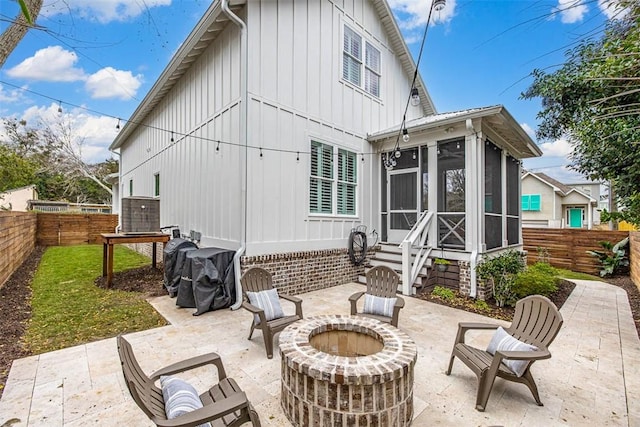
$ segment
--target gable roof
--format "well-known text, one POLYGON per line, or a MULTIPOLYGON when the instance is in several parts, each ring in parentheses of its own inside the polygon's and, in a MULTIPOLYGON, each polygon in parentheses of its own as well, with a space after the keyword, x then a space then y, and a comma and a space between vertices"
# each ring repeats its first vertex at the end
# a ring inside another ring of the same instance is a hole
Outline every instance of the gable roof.
POLYGON ((577 193, 594 203, 595 199, 581 191, 568 185, 564 184, 557 180, 551 177, 546 174, 539 172, 534 173, 529 171, 523 175, 522 178, 523 180, 526 176, 530 176, 537 179, 541 182, 553 188, 555 192, 559 193, 561 197, 565 197, 573 192, 577 193))
MULTIPOLYGON (((229 18, 223 13, 220 0, 214 0, 211 5, 180 47, 153 86, 131 116, 126 122, 110 146, 110 150, 120 148, 130 135, 145 118, 174 86, 210 44, 214 40, 218 37, 230 22, 229 18)), ((402 64, 403 71, 412 77, 416 67, 415 63, 386 0, 370 0, 378 14, 384 28, 387 32, 393 49, 402 64)), ((418 72, 415 85, 419 92, 422 107, 425 114, 436 114, 433 102, 418 72)), ((237 13, 246 4, 248 0, 229 0, 229 7, 233 13, 237 13)))
MULTIPOLYGON (((508 149, 512 155, 518 159, 542 156, 542 151, 502 104, 494 106, 482 107, 425 116, 405 123, 406 128, 411 132, 416 132, 455 124, 463 121, 481 118, 501 137, 509 143, 508 149)), ((400 128, 399 124, 393 127, 367 135, 370 143, 397 136, 400 128)))

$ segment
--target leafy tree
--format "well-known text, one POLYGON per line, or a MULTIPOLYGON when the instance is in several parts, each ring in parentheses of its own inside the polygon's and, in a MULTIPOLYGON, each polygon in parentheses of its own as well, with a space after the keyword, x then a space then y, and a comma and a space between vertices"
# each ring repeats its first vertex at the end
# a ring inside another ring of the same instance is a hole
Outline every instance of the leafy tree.
POLYGON ((4 145, 0 145, 0 192, 4 192, 8 190, 33 184, 35 180, 38 165, 34 162, 19 155, 4 145))
POLYGON ((541 97, 542 108, 537 117, 542 120, 536 134, 540 139, 552 139, 567 138, 572 144, 571 167, 593 180, 610 180, 618 202, 626 209, 626 218, 636 224, 640 224, 640 6, 636 1, 624 0, 620 2, 620 18, 609 21, 600 40, 588 39, 567 53, 566 64, 550 74, 540 70, 533 70, 534 81, 528 90, 521 95, 526 99, 541 97))
POLYGON ((0 177, 22 177, 19 179, 6 180, 9 189, 30 184, 35 184, 41 199, 56 200, 66 200, 79 203, 111 203, 111 188, 102 181, 109 174, 118 170, 118 163, 113 159, 94 165, 85 163, 81 156, 83 140, 76 135, 70 123, 62 117, 53 124, 39 123, 38 127, 27 126, 26 122, 10 118, 3 119, 7 139, 0 142, 0 177))

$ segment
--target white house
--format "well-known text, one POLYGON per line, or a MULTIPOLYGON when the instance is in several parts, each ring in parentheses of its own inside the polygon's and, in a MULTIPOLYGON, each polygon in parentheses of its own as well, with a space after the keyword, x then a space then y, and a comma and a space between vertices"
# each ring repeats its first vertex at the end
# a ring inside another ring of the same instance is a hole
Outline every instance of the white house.
POLYGON ((8 190, 6 192, 0 193, 0 210, 25 211, 29 211, 29 201, 38 199, 38 193, 35 185, 30 185, 22 187, 8 190))
POLYGON ((522 223, 524 227, 563 228, 582 228, 591 229, 600 222, 599 204, 601 183, 588 183, 564 184, 543 173, 526 172, 522 176, 522 223))
POLYGON ((201 233, 201 245, 228 248, 243 253, 242 266, 261 264, 277 272, 275 280, 297 289, 315 289, 353 280, 362 269, 349 263, 346 252, 350 231, 360 224, 379 231, 384 241, 401 243, 413 226, 416 230, 409 246, 431 246, 469 267, 485 252, 520 247, 520 159, 541 155, 540 150, 502 105, 438 115, 419 74, 413 85, 415 65, 386 0, 322 0, 276 1, 218 0, 214 1, 109 148, 120 152, 120 197, 150 196, 160 198, 160 222, 201 233), (403 117, 408 138, 401 138, 403 117))

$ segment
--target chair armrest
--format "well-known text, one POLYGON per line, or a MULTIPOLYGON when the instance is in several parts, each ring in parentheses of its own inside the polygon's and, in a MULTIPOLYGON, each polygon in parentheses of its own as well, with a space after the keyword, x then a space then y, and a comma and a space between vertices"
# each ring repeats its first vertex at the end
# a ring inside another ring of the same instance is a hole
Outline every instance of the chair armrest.
POLYGON ((399 309, 404 308, 405 304, 405 300, 401 297, 398 296, 394 307, 399 309))
POLYGON ((456 344, 465 342, 465 335, 467 331, 472 330, 487 330, 496 329, 501 325, 495 324, 484 323, 468 322, 460 322, 458 325, 458 330, 455 343, 456 344))
POLYGON ((281 294, 280 297, 291 302, 295 304, 296 311, 296 315, 301 319, 303 318, 302 309, 302 299, 298 297, 288 295, 284 294, 281 294))
POLYGON ((258 316, 260 320, 259 324, 266 324, 266 317, 263 309, 257 307, 253 305, 248 302, 244 301, 242 304, 243 308, 258 316))
POLYGON ((357 313, 357 303, 358 299, 362 297, 365 293, 365 291, 361 291, 353 294, 349 297, 350 305, 350 314, 352 315, 356 315, 357 313))
POLYGON ((537 360, 548 359, 551 357, 551 353, 546 349, 538 349, 540 350, 526 351, 501 351, 503 350, 496 351, 496 355, 504 359, 515 360, 537 360))
POLYGON ((214 364, 218 371, 219 380, 226 378, 226 373, 220 357, 217 353, 210 353, 194 357, 169 365, 153 373, 150 377, 154 382, 164 375, 169 375, 193 369, 210 364, 214 364))
POLYGON ((179 416, 173 419, 163 419, 153 418, 152 421, 158 426, 164 427, 197 426, 213 419, 218 419, 248 406, 248 400, 244 392, 238 392, 220 401, 206 405, 202 408, 195 410, 179 416))

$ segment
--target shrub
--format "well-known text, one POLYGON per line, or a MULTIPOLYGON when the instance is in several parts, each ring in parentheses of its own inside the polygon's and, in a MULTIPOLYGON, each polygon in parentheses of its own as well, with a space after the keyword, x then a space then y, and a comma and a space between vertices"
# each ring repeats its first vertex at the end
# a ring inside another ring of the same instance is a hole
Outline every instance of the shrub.
POLYGON ((474 303, 475 307, 480 311, 488 311, 491 309, 490 308, 487 302, 482 300, 477 299, 474 303))
POLYGON ((599 259, 602 268, 600 272, 600 277, 611 276, 623 268, 629 266, 629 259, 626 253, 626 247, 630 241, 628 237, 613 245, 611 242, 605 241, 600 241, 599 244, 605 251, 586 251, 591 255, 599 259))
POLYGON ((482 262, 476 268, 476 272, 480 278, 486 281, 493 280, 494 288, 494 297, 498 306, 502 307, 506 305, 513 306, 517 300, 517 296, 514 291, 515 281, 515 276, 525 269, 525 265, 522 253, 513 250, 509 250, 494 258, 489 258, 485 257, 482 262))
POLYGON ((525 270, 516 275, 515 282, 513 290, 518 298, 523 298, 530 295, 538 295, 549 296, 557 290, 557 285, 559 280, 557 270, 547 263, 539 262, 530 266, 525 270))
POLYGON ((443 287, 439 286, 435 286, 432 292, 432 295, 440 298, 447 301, 452 300, 455 298, 455 294, 453 290, 443 287))

